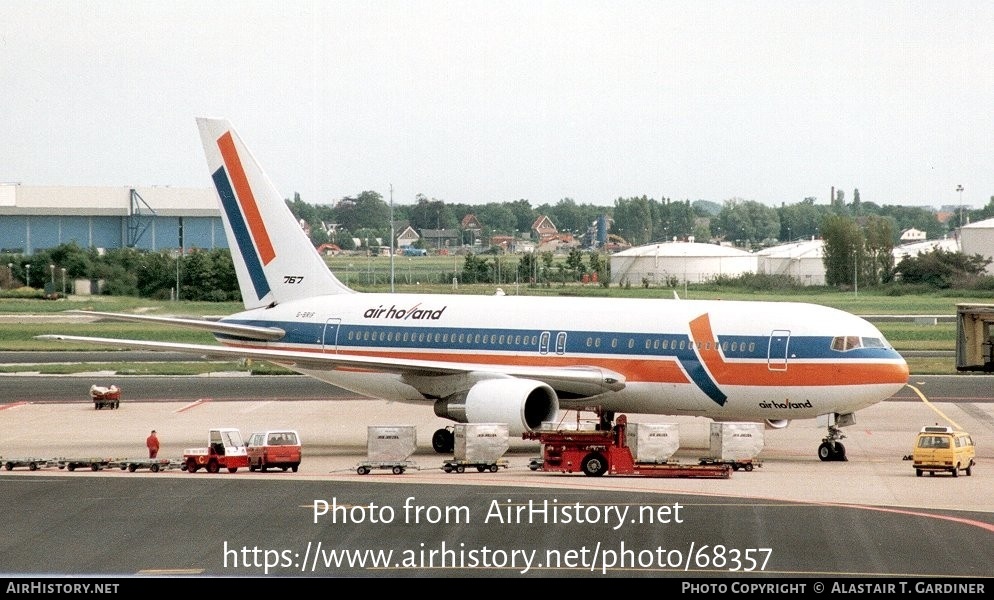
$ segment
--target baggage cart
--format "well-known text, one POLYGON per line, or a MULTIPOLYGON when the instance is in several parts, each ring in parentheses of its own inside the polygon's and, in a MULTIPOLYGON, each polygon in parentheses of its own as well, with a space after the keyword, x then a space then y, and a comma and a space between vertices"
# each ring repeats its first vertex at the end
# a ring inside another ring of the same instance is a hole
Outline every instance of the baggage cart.
POLYGON ((357 474, 362 475, 368 474, 373 470, 390 470, 393 474, 398 475, 403 474, 406 470, 411 469, 419 470, 420 468, 416 463, 409 461, 366 461, 359 463, 356 467, 357 474))
POLYGON ((367 426, 367 460, 356 465, 355 470, 360 475, 367 475, 373 470, 388 470, 397 475, 403 474, 407 469, 419 469, 418 465, 408 459, 416 450, 416 427, 411 425, 367 426))
POLYGON ((90 389, 90 397, 94 404, 95 409, 99 410, 104 408, 115 409, 119 408, 120 398, 120 389, 117 385, 112 385, 108 387, 92 385, 90 389))
POLYGON ((122 470, 127 470, 130 472, 135 472, 140 469, 147 469, 154 473, 171 469, 180 469, 185 466, 184 462, 176 459, 142 458, 136 458, 134 459, 124 459, 112 461, 108 466, 112 468, 116 466, 122 470))
POLYGON ((58 458, 52 460, 59 469, 64 469, 71 472, 78 468, 88 468, 92 471, 99 471, 109 467, 113 459, 94 457, 84 457, 82 458, 58 458))
POLYGON ((7 471, 12 471, 14 468, 25 467, 32 472, 40 468, 44 468, 48 466, 49 460, 35 457, 9 458, 4 458, 0 457, 0 462, 7 471))
POLYGON ((509 464, 506 459, 498 459, 491 461, 483 462, 479 462, 451 459, 443 462, 442 470, 448 473, 463 473, 468 468, 474 468, 479 472, 496 472, 501 468, 508 468, 509 464))
POLYGON ((508 432, 508 426, 504 423, 461 423, 454 426, 454 458, 443 462, 442 469, 447 473, 463 473, 468 468, 474 468, 479 472, 496 472, 501 468, 508 468, 508 461, 500 457, 509 449, 508 432))

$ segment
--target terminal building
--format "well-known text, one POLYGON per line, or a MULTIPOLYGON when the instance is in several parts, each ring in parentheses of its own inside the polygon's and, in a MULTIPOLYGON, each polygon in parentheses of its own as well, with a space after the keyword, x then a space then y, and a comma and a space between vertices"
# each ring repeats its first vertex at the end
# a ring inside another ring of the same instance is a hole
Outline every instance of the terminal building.
POLYGON ((162 187, 96 187, 28 186, 17 184, 0 184, 0 252, 30 255, 35 252, 74 242, 82 248, 114 249, 129 247, 153 251, 227 248, 227 242, 214 191, 208 188, 201 189, 162 187))

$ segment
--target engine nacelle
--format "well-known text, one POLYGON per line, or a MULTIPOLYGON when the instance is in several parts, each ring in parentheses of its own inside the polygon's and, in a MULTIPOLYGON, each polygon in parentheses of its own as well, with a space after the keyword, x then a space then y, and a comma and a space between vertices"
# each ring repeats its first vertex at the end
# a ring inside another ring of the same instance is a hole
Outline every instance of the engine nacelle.
POLYGON ((766 428, 771 429, 781 429, 785 428, 790 424, 791 420, 789 419, 779 419, 775 420, 771 419, 767 419, 765 422, 766 428))
POLYGON ((510 436, 521 436, 524 432, 538 429, 543 422, 558 420, 558 396, 551 387, 539 381, 514 378, 484 380, 476 383, 468 390, 438 401, 434 405, 435 415, 462 423, 507 423, 510 436))

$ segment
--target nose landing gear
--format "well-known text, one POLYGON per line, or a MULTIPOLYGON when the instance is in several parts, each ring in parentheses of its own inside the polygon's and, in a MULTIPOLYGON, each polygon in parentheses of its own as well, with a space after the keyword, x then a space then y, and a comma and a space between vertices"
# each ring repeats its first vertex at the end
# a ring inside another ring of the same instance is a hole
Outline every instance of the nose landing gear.
POLYGON ((834 425, 828 425, 828 435, 824 438, 818 449, 818 455, 821 461, 847 461, 845 447, 839 440, 843 439, 846 437, 842 432, 840 428, 834 425))

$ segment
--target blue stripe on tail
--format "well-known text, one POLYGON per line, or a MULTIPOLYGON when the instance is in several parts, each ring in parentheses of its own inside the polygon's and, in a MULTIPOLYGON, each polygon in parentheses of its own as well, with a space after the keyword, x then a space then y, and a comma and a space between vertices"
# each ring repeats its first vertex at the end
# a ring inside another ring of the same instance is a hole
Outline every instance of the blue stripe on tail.
POLYGON ((231 186, 225 168, 221 167, 212 176, 222 205, 237 242, 238 249, 245 263, 257 296, 260 300, 272 290, 265 276, 262 264, 231 186))

